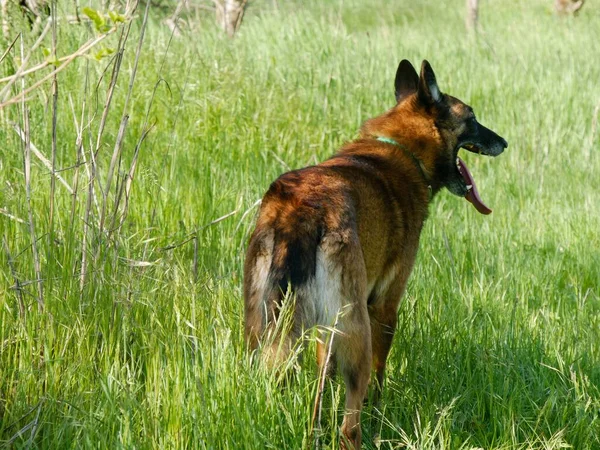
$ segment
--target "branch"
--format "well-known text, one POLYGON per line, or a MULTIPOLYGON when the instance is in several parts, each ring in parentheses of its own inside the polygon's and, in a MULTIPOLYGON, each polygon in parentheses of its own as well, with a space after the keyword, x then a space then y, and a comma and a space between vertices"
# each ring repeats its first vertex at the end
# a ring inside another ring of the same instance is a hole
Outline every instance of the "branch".
MULTIPOLYGON (((111 29, 88 41, 72 54, 60 58, 56 61, 46 61, 25 71, 24 68, 27 63, 26 58, 17 72, 13 75, 0 79, 0 83, 8 82, 9 83, 2 91, 3 95, 8 89, 17 79, 45 68, 56 64, 56 62, 63 63, 57 68, 27 89, 0 104, 0 108, 16 103, 20 101, 37 88, 63 70, 72 62, 79 57, 83 56, 90 50, 120 28, 117 23, 111 29)), ((127 23, 131 18, 131 14, 125 16, 127 23)))

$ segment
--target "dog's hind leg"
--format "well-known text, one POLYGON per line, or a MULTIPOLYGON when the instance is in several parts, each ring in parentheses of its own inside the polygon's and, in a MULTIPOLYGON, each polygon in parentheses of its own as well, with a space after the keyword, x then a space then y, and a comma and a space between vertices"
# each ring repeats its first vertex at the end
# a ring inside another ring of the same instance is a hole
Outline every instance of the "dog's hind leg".
POLYGON ((385 375, 386 362, 393 340, 397 324, 397 317, 395 311, 385 314, 377 314, 370 310, 372 338, 373 366, 375 370, 376 377, 373 395, 373 407, 379 410, 385 375))
POLYGON ((371 328, 373 363, 376 378, 375 380, 372 399, 373 413, 373 418, 375 422, 375 434, 374 439, 378 441, 378 432, 382 423, 381 400, 384 383, 387 358, 392 345, 398 321, 398 305, 402 298, 410 271, 405 271, 400 273, 395 279, 385 286, 385 290, 376 296, 369 306, 369 313, 371 324, 371 328))
POLYGON ((341 332, 336 338, 335 352, 338 363, 339 370, 345 380, 346 392, 345 413, 342 427, 341 448, 348 449, 360 449, 362 437, 360 419, 363 402, 366 395, 370 377, 371 359, 371 334, 369 320, 366 305, 362 304, 355 304, 352 311, 348 311, 340 326, 341 332))
POLYGON ((367 276, 362 251, 357 237, 353 231, 346 229, 342 232, 329 234, 323 238, 320 248, 320 256, 317 260, 317 280, 322 301, 331 312, 331 306, 338 304, 337 315, 328 317, 329 324, 337 323, 333 338, 333 353, 339 371, 344 379, 346 390, 345 412, 341 430, 340 446, 344 449, 360 449, 362 436, 360 421, 361 410, 368 386, 372 361, 370 324, 367 308, 367 276))

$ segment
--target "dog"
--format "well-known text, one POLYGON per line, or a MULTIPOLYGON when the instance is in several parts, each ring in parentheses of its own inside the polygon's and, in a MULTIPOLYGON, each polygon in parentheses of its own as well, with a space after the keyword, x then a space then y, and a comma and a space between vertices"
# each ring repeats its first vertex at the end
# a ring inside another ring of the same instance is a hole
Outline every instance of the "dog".
POLYGON ((244 268, 245 334, 250 351, 259 349, 262 359, 275 366, 284 360, 303 331, 315 326, 336 330, 327 341, 317 344, 317 362, 323 369, 328 353, 343 378, 346 390, 345 409, 340 438, 340 447, 358 449, 361 445, 360 415, 373 367, 376 378, 372 403, 379 406, 387 358, 397 325, 399 305, 416 257, 421 232, 433 197, 443 188, 469 201, 481 214, 492 212, 481 200, 472 176, 458 154, 460 148, 484 155, 497 156, 508 146, 507 141, 478 122, 472 108, 456 98, 441 92, 430 64, 423 60, 419 76, 409 61, 403 59, 398 66, 395 78, 396 105, 384 114, 366 121, 361 128, 359 138, 344 145, 334 156, 320 164, 285 173, 271 184, 262 201, 255 229, 249 240, 244 268), (285 330, 277 326, 282 309, 291 305, 291 325, 285 330))

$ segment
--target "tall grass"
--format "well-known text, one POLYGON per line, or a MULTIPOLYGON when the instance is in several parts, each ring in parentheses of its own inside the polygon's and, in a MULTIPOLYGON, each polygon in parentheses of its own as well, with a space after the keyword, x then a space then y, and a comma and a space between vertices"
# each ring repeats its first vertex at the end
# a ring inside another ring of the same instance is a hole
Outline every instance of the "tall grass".
MULTIPOLYGON (((23 108, 17 104, 0 110, 0 227, 3 241, 0 268, 0 443, 16 448, 296 448, 312 446, 309 428, 317 382, 312 340, 305 341, 305 357, 285 389, 248 359, 243 345, 241 273, 245 244, 253 225, 255 202, 282 171, 321 161, 354 136, 363 121, 393 105, 393 76, 399 59, 430 60, 442 89, 470 103, 484 123, 508 139, 510 148, 496 160, 463 153, 493 214, 481 217, 469 204, 444 192, 436 198, 423 234, 418 260, 399 314, 401 323, 392 351, 383 402, 384 422, 378 425, 367 406, 363 416, 365 448, 379 432, 382 448, 591 449, 600 448, 600 176, 600 139, 597 125, 600 40, 598 34, 600 7, 587 3, 578 18, 561 20, 551 14, 551 2, 486 1, 481 6, 479 38, 469 38, 464 31, 463 1, 389 2, 348 0, 336 2, 253 2, 236 39, 225 39, 207 15, 189 21, 181 38, 173 38, 156 13, 151 13, 141 41, 144 6, 139 7, 124 46, 117 31, 102 44, 118 52, 100 61, 80 57, 57 77, 55 169, 76 194, 72 196, 58 179, 51 195, 52 171, 31 154, 30 204, 24 174, 24 145, 12 124, 24 128, 23 108), (140 41, 138 71, 130 87, 140 41), (36 275, 35 241, 41 275, 36 275), (114 94, 102 120, 112 85, 114 94), (38 284, 44 306, 38 310, 38 284), (133 180, 127 177, 135 160, 133 180)), ((30 142, 51 159, 54 108, 50 83, 27 98, 30 142)), ((322 443, 336 448, 344 392, 338 380, 326 385, 322 443)), ((67 55, 96 33, 90 25, 60 25, 57 30, 57 55, 67 55)), ((2 63, 2 77, 14 73, 21 58, 18 43, 2 63)), ((59 3, 58 14, 72 13, 72 2, 59 3)), ((24 78, 29 87, 42 75, 24 78)), ((30 47, 38 36, 24 35, 30 47)), ((52 49, 51 35, 42 44, 52 49)))

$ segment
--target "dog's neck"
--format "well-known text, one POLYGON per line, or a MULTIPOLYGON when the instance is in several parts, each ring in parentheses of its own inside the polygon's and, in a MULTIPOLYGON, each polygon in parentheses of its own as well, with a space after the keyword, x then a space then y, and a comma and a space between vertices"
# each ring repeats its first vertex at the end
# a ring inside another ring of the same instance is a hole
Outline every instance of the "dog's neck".
POLYGON ((423 162, 417 157, 405 146, 400 144, 393 139, 387 137, 381 136, 377 136, 376 140, 399 147, 412 161, 423 179, 427 184, 428 186, 429 196, 430 201, 434 193, 433 192, 430 178, 426 172, 423 162))
POLYGON ((415 111, 414 106, 407 102, 395 107, 381 115, 366 121, 360 129, 360 138, 387 139, 395 143, 418 164, 419 171, 434 193, 440 190, 443 176, 437 173, 436 158, 438 151, 432 149, 440 148, 444 143, 432 119, 419 111, 415 111))

